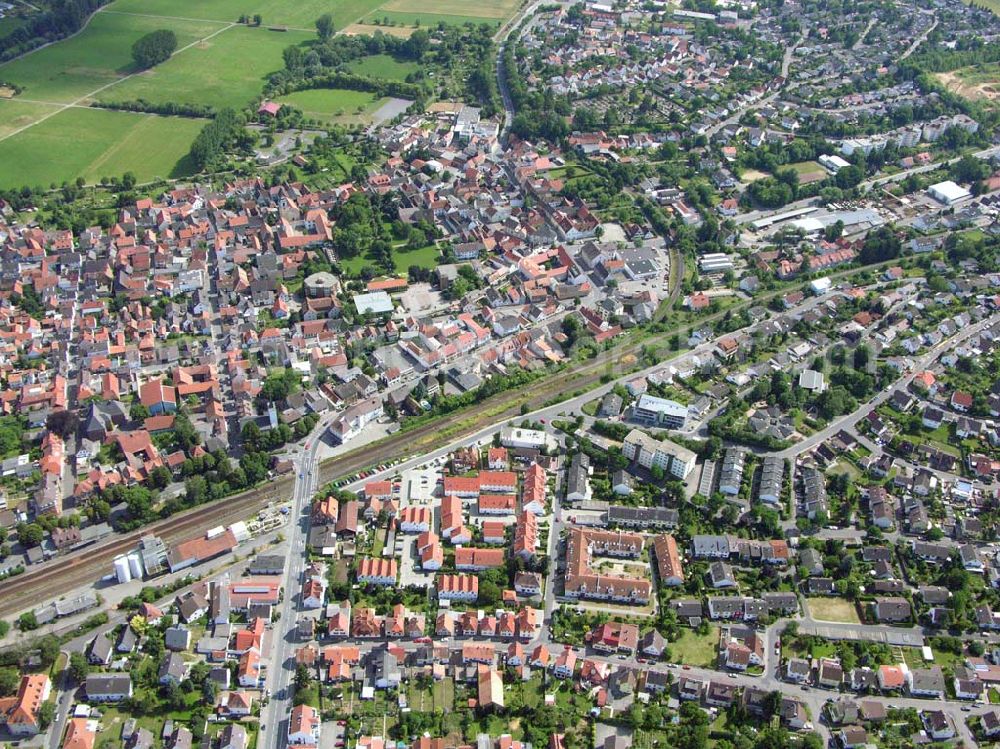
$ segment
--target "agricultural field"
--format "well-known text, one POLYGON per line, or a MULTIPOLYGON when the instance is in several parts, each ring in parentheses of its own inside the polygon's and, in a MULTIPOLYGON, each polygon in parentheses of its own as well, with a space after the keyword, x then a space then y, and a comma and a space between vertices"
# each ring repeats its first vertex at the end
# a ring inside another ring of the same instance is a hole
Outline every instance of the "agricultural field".
POLYGON ((263 25, 282 25, 290 28, 313 29, 316 18, 325 13, 330 13, 338 30, 380 7, 384 0, 343 0, 333 3, 322 0, 118 0, 108 8, 116 12, 185 18, 194 18, 226 22, 236 22, 241 15, 261 14, 263 25))
POLYGON ((361 75, 386 79, 403 81, 411 73, 415 72, 420 68, 417 63, 409 61, 400 61, 389 55, 382 54, 362 57, 350 62, 348 66, 352 72, 361 75))
POLYGON ((0 141, 0 188, 13 188, 28 185, 42 187, 83 176, 88 182, 96 182, 103 176, 119 176, 131 170, 141 183, 159 177, 182 177, 193 173, 186 159, 191 143, 205 124, 204 120, 172 118, 85 108, 71 108, 63 111, 18 134, 0 141))
POLYGON ((85 97, 133 72, 130 47, 137 39, 157 29, 168 28, 176 32, 179 49, 209 35, 224 27, 214 22, 172 20, 97 13, 84 31, 72 38, 52 45, 0 66, 0 78, 23 87, 21 98, 48 102, 69 103, 85 97))
POLYGON ((430 0, 423 2, 416 0, 388 0, 364 20, 369 23, 376 21, 408 26, 434 26, 440 23, 459 25, 469 22, 478 23, 499 24, 514 14, 520 5, 520 0, 488 0, 473 5, 461 0, 430 0))
POLYGON ((261 94, 266 75, 283 67, 282 51, 288 46, 307 43, 314 35, 303 32, 275 32, 264 29, 238 26, 229 29, 206 41, 175 55, 167 61, 102 92, 98 97, 100 101, 117 102, 141 99, 154 103, 178 103, 240 108, 261 94))
POLYGON ((36 121, 47 114, 55 112, 59 108, 55 105, 51 105, 0 98, 0 138, 6 137, 11 133, 36 121))
POLYGON ((312 89, 293 93, 279 98, 275 101, 290 105, 302 111, 305 116, 323 123, 349 124, 359 122, 369 122, 372 114, 388 100, 383 97, 379 97, 374 93, 340 89, 312 89))
POLYGON ((950 91, 963 97, 971 100, 997 103, 1000 98, 1000 63, 984 63, 948 72, 934 74, 938 81, 950 91))

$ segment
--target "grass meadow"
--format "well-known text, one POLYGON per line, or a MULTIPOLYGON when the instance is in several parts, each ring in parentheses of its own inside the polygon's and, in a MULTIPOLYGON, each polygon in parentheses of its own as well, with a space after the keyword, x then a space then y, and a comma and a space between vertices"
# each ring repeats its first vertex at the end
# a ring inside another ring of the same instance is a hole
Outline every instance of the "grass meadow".
POLYGON ((417 71, 419 67, 417 63, 409 61, 400 61, 389 55, 382 54, 362 57, 350 62, 348 66, 354 73, 367 76, 392 80, 404 80, 411 73, 417 71))
POLYGON ((347 124, 357 122, 367 122, 371 114, 384 104, 386 99, 368 92, 339 89, 312 89, 292 93, 276 100, 301 110, 308 117, 324 123, 332 123, 347 124))
POLYGON ((142 99, 155 103, 170 102, 240 108, 260 94, 265 77, 283 67, 282 51, 288 46, 307 43, 314 36, 304 32, 275 32, 264 29, 238 26, 225 31, 205 42, 174 56, 166 62, 103 91, 97 97, 99 101, 114 102, 142 99))
POLYGON ((105 176, 119 176, 131 170, 141 182, 158 177, 180 177, 190 175, 193 170, 185 160, 193 139, 205 124, 203 120, 172 118, 85 108, 71 108, 63 111, 18 134, 0 141, 0 188, 13 188, 26 185, 47 187, 52 181, 58 184, 82 175, 90 184, 105 176))
POLYGON ((131 46, 137 39, 157 29, 168 28, 175 32, 180 48, 207 36, 222 27, 218 23, 169 20, 97 13, 83 32, 72 38, 46 47, 0 67, 0 79, 22 86, 21 98, 47 102, 70 103, 133 72, 131 46))
POLYGON ((40 119, 46 115, 57 111, 58 106, 0 98, 0 138, 5 136, 40 119))
POLYGON ((173 17, 194 18, 235 23, 241 15, 261 14, 263 25, 281 25, 312 30, 316 18, 325 13, 331 14, 338 29, 358 20, 380 6, 385 0, 340 0, 334 4, 326 0, 235 0, 118 0, 109 7, 112 11, 173 17))

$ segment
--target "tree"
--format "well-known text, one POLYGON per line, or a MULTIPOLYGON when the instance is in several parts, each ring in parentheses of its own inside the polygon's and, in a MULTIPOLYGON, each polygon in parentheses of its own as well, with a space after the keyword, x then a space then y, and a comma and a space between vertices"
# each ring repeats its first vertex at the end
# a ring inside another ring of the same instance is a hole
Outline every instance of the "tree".
POLYGON ((46 420, 46 426, 48 430, 58 435, 64 439, 68 438, 74 434, 78 425, 78 418, 74 412, 70 410, 62 410, 51 413, 46 420))
POLYGON ((254 14, 253 19, 253 24, 258 27, 262 25, 262 15, 258 13, 259 14, 254 14))
POLYGON ((132 57, 135 64, 139 69, 148 69, 168 59, 177 48, 177 39, 175 34, 172 30, 160 29, 142 37, 135 42, 132 47, 132 57))
POLYGON ((860 262, 865 265, 882 262, 896 258, 900 255, 902 245, 900 239, 889 227, 884 226, 867 235, 859 257, 860 262))
POLYGON ((133 422, 143 421, 151 416, 151 414, 148 407, 138 401, 135 401, 130 408, 129 415, 133 422))
POLYGON ((71 653, 70 657, 68 670, 71 678, 78 683, 82 683, 86 678, 90 670, 90 666, 85 655, 80 652, 75 651, 71 653))
POLYGON ((56 706, 54 702, 46 701, 40 707, 38 713, 38 719, 40 728, 43 730, 47 729, 55 716, 55 712, 56 706))
POLYGON ((480 583, 478 602, 484 606, 492 606, 499 603, 501 598, 501 592, 499 587, 491 581, 487 580, 480 583))
POLYGON ((42 527, 36 523, 22 523, 17 526, 18 537, 21 544, 26 547, 32 547, 40 545, 44 537, 44 531, 42 527))
POLYGON ((18 627, 23 631, 31 631, 37 629, 39 625, 36 617, 33 611, 29 611, 22 613, 18 620, 18 627))
POLYGON ((0 669, 0 697, 5 697, 13 695, 17 693, 20 681, 20 674, 16 668, 6 667, 0 669))
POLYGON ((332 15, 327 12, 316 19, 315 24, 318 33, 321 40, 325 41, 331 38, 335 32, 335 28, 332 15))

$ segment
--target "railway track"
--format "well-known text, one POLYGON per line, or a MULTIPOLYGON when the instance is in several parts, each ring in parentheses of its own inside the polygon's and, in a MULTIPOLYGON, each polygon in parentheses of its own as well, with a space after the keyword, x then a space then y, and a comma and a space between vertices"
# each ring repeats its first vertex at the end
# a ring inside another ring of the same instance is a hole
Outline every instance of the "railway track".
MULTIPOLYGON (((475 405, 324 461, 319 467, 318 485, 359 472, 374 465, 417 454, 475 433, 488 423, 496 423, 520 416, 523 404, 531 411, 552 403, 556 398, 569 399, 577 392, 592 389, 603 382, 606 375, 623 376, 636 367, 645 346, 664 346, 674 334, 684 334, 722 318, 725 311, 698 318, 695 323, 610 348, 594 360, 586 362, 530 385, 531 395, 525 400, 523 389, 502 392, 475 405)), ((7 617, 45 600, 67 594, 107 573, 114 557, 133 548, 143 535, 160 535, 168 544, 197 535, 210 528, 243 519, 273 501, 287 498, 292 490, 293 477, 283 477, 247 493, 202 506, 74 554, 46 563, 40 568, 0 583, 0 616, 7 617)), ((800 287, 792 286, 731 306, 727 312, 734 313, 752 305, 765 305, 771 298, 800 287)), ((865 271, 873 271, 899 261, 890 261, 830 274, 831 279, 843 278, 865 271)))
POLYGON ((120 554, 133 550, 142 536, 153 534, 161 536, 168 545, 195 536, 216 525, 224 525, 243 519, 270 502, 281 499, 291 491, 292 478, 285 477, 249 492, 209 505, 204 505, 149 525, 139 530, 120 535, 68 555, 42 564, 39 568, 7 580, 0 585, 0 616, 10 616, 51 598, 68 594, 91 583, 98 577, 110 572, 113 559, 120 554))

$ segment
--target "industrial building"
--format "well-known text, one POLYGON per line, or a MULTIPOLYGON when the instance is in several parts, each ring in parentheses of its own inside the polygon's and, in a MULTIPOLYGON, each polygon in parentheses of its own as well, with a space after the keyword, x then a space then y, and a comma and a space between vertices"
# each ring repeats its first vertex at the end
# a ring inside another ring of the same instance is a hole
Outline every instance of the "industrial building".
POLYGON ((949 180, 931 185, 928 189, 928 194, 937 201, 945 205, 950 206, 962 201, 971 197, 971 192, 955 183, 954 181, 949 180))

